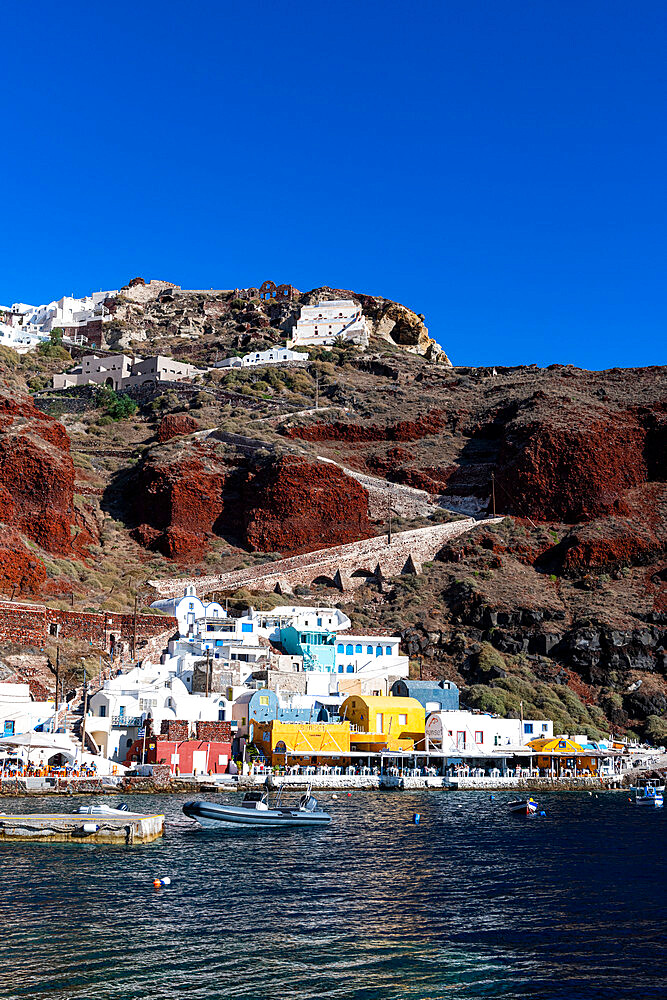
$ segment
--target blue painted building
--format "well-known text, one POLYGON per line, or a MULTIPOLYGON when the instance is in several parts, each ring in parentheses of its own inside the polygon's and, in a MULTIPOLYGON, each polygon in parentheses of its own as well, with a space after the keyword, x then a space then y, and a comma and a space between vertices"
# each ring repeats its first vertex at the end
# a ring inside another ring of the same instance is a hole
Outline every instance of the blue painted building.
POLYGON ((304 670, 310 670, 334 672, 336 634, 325 629, 300 629, 291 625, 280 628, 280 641, 285 652, 291 655, 303 655, 304 670))
POLYGON ((237 722, 237 731, 239 735, 247 735, 252 739, 251 727, 255 723, 264 723, 274 720, 289 722, 328 722, 338 715, 339 699, 307 699, 304 695, 301 699, 301 705, 295 702, 281 703, 275 691, 268 689, 259 689, 242 695, 234 702, 232 709, 233 720, 237 722))
POLYGON ((444 680, 439 682, 404 679, 396 681, 391 687, 391 696, 414 698, 424 706, 426 713, 455 710, 459 710, 459 688, 452 682, 444 680))

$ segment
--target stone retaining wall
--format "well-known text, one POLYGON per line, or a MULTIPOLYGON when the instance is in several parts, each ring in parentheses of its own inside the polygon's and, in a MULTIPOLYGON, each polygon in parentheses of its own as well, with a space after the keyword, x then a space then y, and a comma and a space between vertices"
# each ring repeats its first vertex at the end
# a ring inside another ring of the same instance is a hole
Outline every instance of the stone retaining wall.
POLYGON ((229 572, 221 575, 148 581, 161 598, 182 596, 187 585, 194 585, 199 596, 216 591, 233 591, 245 587, 252 589, 290 593, 297 584, 306 585, 320 579, 343 590, 347 590, 363 584, 370 578, 392 577, 405 573, 419 573, 423 563, 434 558, 447 541, 472 530, 479 524, 498 523, 501 518, 478 521, 468 519, 395 533, 390 544, 386 534, 265 564, 229 572))

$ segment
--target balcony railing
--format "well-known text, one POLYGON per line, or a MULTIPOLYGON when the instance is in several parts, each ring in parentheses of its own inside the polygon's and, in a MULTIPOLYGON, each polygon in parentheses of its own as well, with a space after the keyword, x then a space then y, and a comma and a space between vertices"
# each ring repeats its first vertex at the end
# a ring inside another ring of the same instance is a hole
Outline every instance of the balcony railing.
POLYGON ((142 717, 116 716, 112 716, 112 727, 117 728, 125 728, 140 727, 142 724, 142 717))

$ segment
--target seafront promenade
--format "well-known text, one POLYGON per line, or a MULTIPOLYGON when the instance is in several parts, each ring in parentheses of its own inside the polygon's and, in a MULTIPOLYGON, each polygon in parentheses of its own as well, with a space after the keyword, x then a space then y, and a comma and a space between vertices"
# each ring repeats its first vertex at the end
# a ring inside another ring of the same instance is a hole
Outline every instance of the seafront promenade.
MULTIPOLYGON (((516 790, 535 791, 618 790, 651 777, 667 777, 667 754, 662 754, 653 761, 651 766, 626 770, 622 774, 555 778, 523 775, 493 776, 459 776, 401 773, 362 774, 306 773, 271 775, 272 786, 277 789, 282 786, 296 790, 314 789, 336 791, 385 790, 390 791, 439 790, 443 791, 516 790)), ((206 794, 236 791, 242 792, 264 787, 267 779, 266 772, 234 776, 181 775, 157 786, 150 777, 61 778, 54 782, 42 777, 16 777, 3 779, 0 783, 0 796, 34 796, 84 794, 99 795, 118 795, 140 793, 180 794, 187 791, 197 794, 206 794)))

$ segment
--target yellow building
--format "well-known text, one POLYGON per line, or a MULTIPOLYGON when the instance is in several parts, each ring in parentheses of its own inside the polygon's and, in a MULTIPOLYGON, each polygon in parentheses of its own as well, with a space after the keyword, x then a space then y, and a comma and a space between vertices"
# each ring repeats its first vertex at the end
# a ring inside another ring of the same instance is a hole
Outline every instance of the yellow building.
POLYGON ((399 751, 423 750, 425 746, 425 709, 415 698, 353 695, 345 700, 341 707, 341 717, 351 723, 353 728, 350 738, 353 749, 375 753, 385 749, 399 751))
POLYGON ((322 762, 327 763, 347 760, 350 749, 350 723, 305 723, 272 720, 254 724, 254 743, 272 763, 289 763, 295 758, 304 758, 314 763, 317 757, 321 756, 322 762))
POLYGON ((531 740, 527 745, 537 755, 534 759, 534 765, 541 771, 548 773, 554 772, 559 775, 566 772, 596 776, 599 772, 604 756, 603 752, 593 753, 586 752, 582 746, 571 739, 549 738, 531 740))

